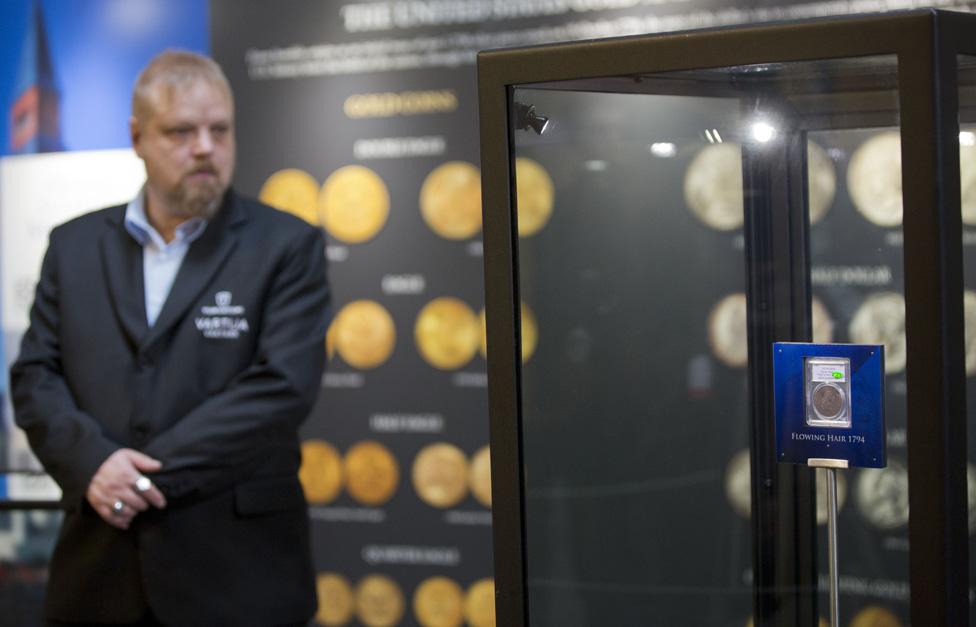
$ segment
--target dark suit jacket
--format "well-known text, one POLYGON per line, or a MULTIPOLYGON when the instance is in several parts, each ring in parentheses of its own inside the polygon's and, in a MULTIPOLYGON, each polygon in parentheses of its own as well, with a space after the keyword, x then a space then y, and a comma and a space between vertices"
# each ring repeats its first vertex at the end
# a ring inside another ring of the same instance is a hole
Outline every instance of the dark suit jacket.
POLYGON ((301 461, 296 429, 310 411, 320 387, 329 301, 322 232, 291 216, 228 192, 220 211, 190 247, 155 326, 147 327, 144 297, 142 249, 123 227, 124 207, 114 207, 85 215, 52 230, 27 333, 11 375, 16 421, 26 431, 35 453, 63 490, 65 518, 51 562, 46 610, 50 619, 109 622, 136 620, 149 608, 167 625, 271 625, 305 620, 315 612, 314 574, 310 559, 307 510, 296 473, 301 461), (128 531, 116 530, 100 519, 84 498, 89 481, 106 457, 120 447, 132 447, 162 461, 163 469, 152 477, 170 501, 167 508, 139 514, 128 531))

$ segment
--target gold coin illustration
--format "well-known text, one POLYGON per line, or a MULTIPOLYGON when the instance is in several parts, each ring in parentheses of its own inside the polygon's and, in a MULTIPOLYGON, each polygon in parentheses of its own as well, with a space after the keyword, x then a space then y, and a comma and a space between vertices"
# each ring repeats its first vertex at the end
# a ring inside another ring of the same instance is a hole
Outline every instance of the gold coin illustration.
POLYGON ((708 321, 708 331, 709 341, 713 354, 722 362, 731 367, 744 367, 748 364, 747 318, 746 298, 744 293, 734 293, 725 297, 713 308, 708 321))
POLYGON ((851 198, 858 211, 871 222, 881 227, 893 227, 902 224, 903 206, 901 171, 901 153, 899 132, 887 131, 870 138, 855 150, 848 165, 847 176, 848 187, 851 198))
POLYGON ((354 608, 353 590, 345 578, 335 573, 324 572, 317 575, 316 584, 318 603, 318 610, 315 616, 316 622, 327 627, 336 627, 346 625, 352 619, 354 608))
POLYGON ((833 162, 823 148, 813 142, 807 142, 807 163, 809 198, 809 218, 811 225, 819 222, 829 210, 833 202, 836 191, 836 176, 833 162))
MULTIPOLYGON (((534 353, 538 342, 538 324, 532 311, 526 304, 522 303, 520 307, 521 319, 521 360, 523 364, 528 361, 534 353)), ((479 347, 479 351, 482 357, 487 359, 486 310, 482 309, 479 314, 479 319, 482 334, 479 347)))
POLYGON ((336 327, 334 319, 330 324, 327 330, 325 343, 327 359, 331 360, 335 352, 335 329, 336 327))
POLYGON ((492 578, 488 578, 477 581, 470 586, 464 600, 464 618, 473 627, 495 627, 496 623, 495 610, 495 597, 494 582, 492 578))
POLYGON ((369 575, 361 580, 355 589, 355 596, 356 614, 360 622, 369 627, 392 627, 398 624, 405 612, 405 600, 399 586, 391 579, 383 575, 369 575))
POLYGON ((813 343, 828 343, 832 342, 834 324, 827 309, 819 299, 812 297, 811 304, 811 322, 813 343))
POLYGON ((412 471, 412 477, 414 488, 422 500, 435 507, 444 508, 454 506, 465 497, 468 487, 467 459, 464 453, 454 445, 442 442, 426 446, 419 452, 414 461, 412 471))
POLYGON ((463 591, 459 585, 447 577, 439 576, 426 579, 420 584, 415 592, 413 600, 414 614, 422 627, 457 627, 461 625, 463 620, 463 604, 464 596, 463 591))
POLYGON ((374 368, 385 362, 391 355, 396 341, 396 329, 392 318, 385 308, 371 300, 358 300, 348 304, 340 310, 333 323, 335 347, 343 359, 351 366, 362 369, 374 368))
POLYGON ((877 528, 886 530, 898 528, 908 523, 909 515, 908 484, 908 472, 904 463, 898 459, 888 458, 888 467, 879 469, 873 468, 862 469, 858 476, 856 487, 856 500, 859 510, 867 521, 877 528))
POLYGON ((469 483, 471 491, 476 500, 486 507, 491 508, 492 504, 490 448, 486 445, 477 451, 471 458, 469 469, 469 483))
MULTIPOLYGON (((976 225, 976 144, 960 144, 960 173, 962 220, 964 224, 972 226, 976 225)), ((968 135, 972 137, 973 131, 967 131, 968 135)))
POLYGON ((437 369, 453 369, 461 367, 470 361, 477 350, 480 341, 478 320, 469 306, 456 298, 442 297, 433 300, 424 307, 419 314, 415 326, 415 340, 422 358, 437 369))
POLYGON ((683 188, 686 203, 693 215, 706 225, 717 230, 728 231, 740 228, 744 222, 742 159, 740 146, 734 143, 720 143, 706 146, 693 158, 686 171, 683 188))
POLYGON ((389 211, 389 195, 383 180, 371 169, 357 165, 350 165, 341 168, 332 173, 325 182, 318 197, 318 201, 323 224, 330 234, 346 243, 360 243, 371 239, 386 223, 389 211))
POLYGON ((330 502, 338 496, 342 485, 342 465, 340 456, 337 450, 329 443, 321 440, 307 440, 301 444, 301 466, 299 472, 299 478, 305 494, 306 500, 311 504, 325 504, 330 502))
POLYGON ((902 627, 902 623, 892 611, 879 606, 870 606, 863 609, 856 614, 850 623, 850 627, 902 627))
POLYGON ((343 468, 348 493, 359 503, 372 506, 380 505, 389 500, 397 488, 399 480, 399 467, 392 453, 383 445, 374 441, 362 441, 350 448, 344 457, 343 468))
POLYGON ((968 376, 972 376, 976 371, 976 292, 969 290, 964 290, 964 335, 965 357, 965 371, 968 376))
POLYGON ((482 222, 481 193, 480 173, 477 167, 464 161, 451 161, 436 167, 426 178, 420 190, 420 208, 423 219, 434 232, 445 238, 457 240, 466 239, 480 231, 482 222))
POLYGON ((317 200, 319 191, 319 185, 315 178, 300 169, 283 169, 272 174, 261 187, 259 194, 259 200, 278 209, 292 214, 318 227, 322 223, 319 217, 317 200))
POLYGON ((553 182, 545 168, 535 161, 524 157, 518 157, 516 161, 517 224, 519 237, 529 237, 540 231, 548 222, 552 213, 555 195, 553 182))
POLYGON ((725 488, 726 496, 734 511, 742 517, 747 519, 751 517, 751 477, 749 449, 743 449, 736 453, 729 462, 726 469, 725 482, 725 488))
POLYGON ((855 313, 849 325, 849 336, 852 343, 867 344, 883 344, 885 348, 885 372, 890 375, 901 371, 906 367, 907 347, 905 332, 905 302, 903 296, 894 292, 879 292, 868 297, 855 313))

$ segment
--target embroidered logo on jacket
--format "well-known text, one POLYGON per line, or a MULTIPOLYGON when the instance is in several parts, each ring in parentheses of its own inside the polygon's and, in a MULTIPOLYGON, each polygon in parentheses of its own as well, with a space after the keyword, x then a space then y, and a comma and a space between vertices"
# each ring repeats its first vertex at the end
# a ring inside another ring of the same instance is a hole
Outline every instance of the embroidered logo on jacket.
POLYGON ((200 311, 202 315, 194 319, 196 327, 206 338, 225 339, 238 339, 242 333, 250 332, 247 320, 244 316, 245 308, 239 305, 232 305, 232 291, 220 291, 215 294, 215 306, 202 306, 200 311))

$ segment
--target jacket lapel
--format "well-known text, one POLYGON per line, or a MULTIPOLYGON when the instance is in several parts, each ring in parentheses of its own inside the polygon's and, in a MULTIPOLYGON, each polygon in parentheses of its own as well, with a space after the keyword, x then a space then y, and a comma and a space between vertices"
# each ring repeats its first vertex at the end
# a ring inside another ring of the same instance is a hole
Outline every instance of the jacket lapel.
POLYGON ((229 191, 225 197, 223 205, 214 218, 210 222, 201 237, 191 244, 181 265, 169 294, 154 325, 144 337, 140 347, 141 352, 147 349, 155 342, 165 336, 169 329, 181 321, 189 308, 198 298, 236 246, 238 235, 233 227, 246 219, 246 214, 233 192, 229 191))
POLYGON ((135 348, 146 335, 148 327, 145 305, 145 296, 143 265, 143 249, 125 229, 123 223, 125 206, 110 209, 107 218, 111 226, 101 237, 100 244, 103 266, 107 285, 121 328, 131 346, 135 348))

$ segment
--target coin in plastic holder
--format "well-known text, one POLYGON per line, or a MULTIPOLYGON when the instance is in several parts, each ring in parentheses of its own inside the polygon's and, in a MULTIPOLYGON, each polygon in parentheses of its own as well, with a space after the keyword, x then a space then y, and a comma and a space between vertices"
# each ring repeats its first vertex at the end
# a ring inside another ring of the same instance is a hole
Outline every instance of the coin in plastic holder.
POLYGON ((805 364, 806 412, 806 421, 809 426, 849 428, 851 424, 850 375, 850 362, 848 358, 828 357, 808 357, 805 364))

